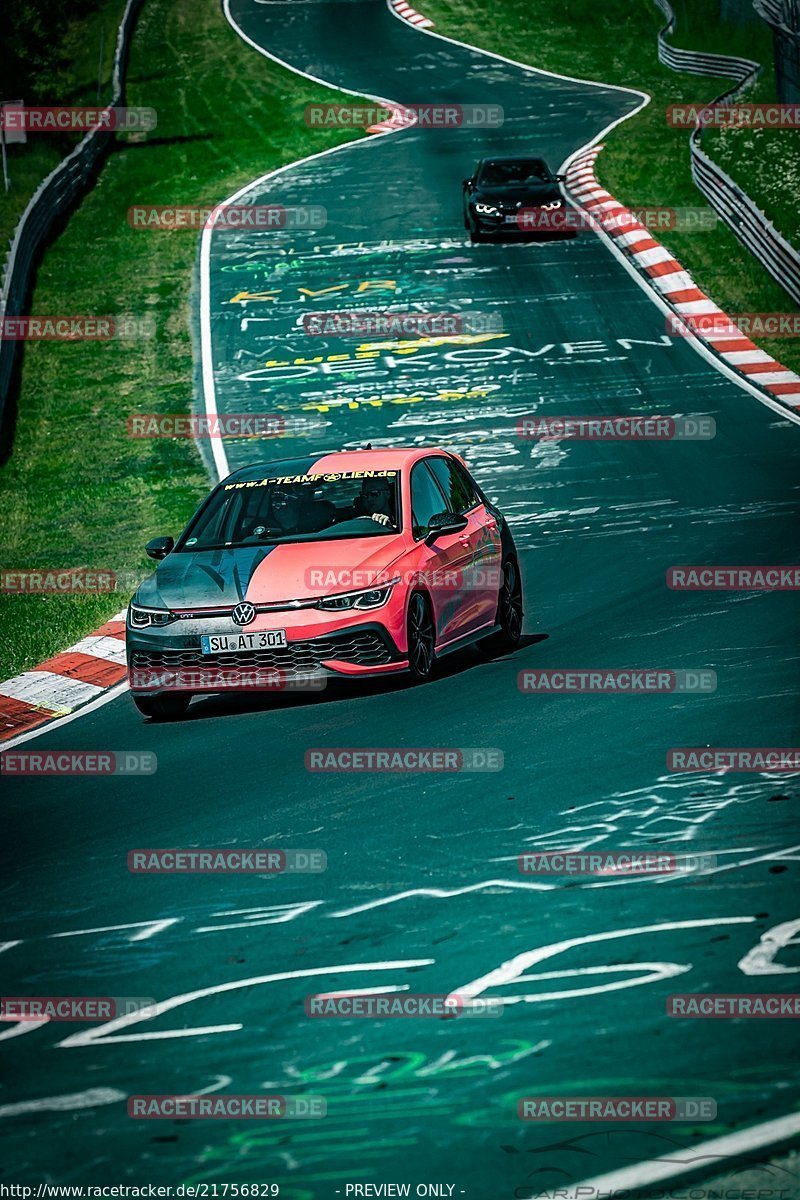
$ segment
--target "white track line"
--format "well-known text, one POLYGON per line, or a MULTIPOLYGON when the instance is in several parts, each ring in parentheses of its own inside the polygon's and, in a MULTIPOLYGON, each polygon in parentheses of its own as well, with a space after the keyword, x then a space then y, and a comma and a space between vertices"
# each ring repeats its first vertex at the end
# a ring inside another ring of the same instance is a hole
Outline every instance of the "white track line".
POLYGON ((719 1158, 718 1168, 724 1169, 724 1159, 788 1141, 800 1135, 800 1113, 793 1113, 786 1116, 682 1150, 670 1152, 669 1162, 658 1159, 644 1161, 633 1166, 583 1181, 574 1188, 558 1189, 562 1200, 589 1200, 592 1194, 609 1196, 618 1191, 630 1192, 661 1181, 709 1167, 709 1159, 719 1158))

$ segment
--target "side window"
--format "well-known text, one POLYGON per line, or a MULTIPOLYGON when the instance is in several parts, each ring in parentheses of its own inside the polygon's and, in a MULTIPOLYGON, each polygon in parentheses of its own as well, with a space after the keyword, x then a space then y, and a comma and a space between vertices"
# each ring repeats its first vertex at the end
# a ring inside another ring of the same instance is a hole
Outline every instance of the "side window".
POLYGON ((467 470, 460 462, 453 460, 452 465, 456 474, 461 481, 469 496, 469 509, 482 503, 481 497, 474 481, 467 470))
POLYGON ((458 471, 456 465, 452 460, 437 457, 427 460, 432 472, 443 490, 447 503, 447 510, 460 514, 466 512, 478 502, 472 485, 468 486, 463 473, 458 471))
POLYGON ((445 510, 448 505, 426 464, 432 462, 428 459, 417 463, 412 470, 411 480, 412 531, 415 539, 421 539, 427 531, 431 517, 445 510))

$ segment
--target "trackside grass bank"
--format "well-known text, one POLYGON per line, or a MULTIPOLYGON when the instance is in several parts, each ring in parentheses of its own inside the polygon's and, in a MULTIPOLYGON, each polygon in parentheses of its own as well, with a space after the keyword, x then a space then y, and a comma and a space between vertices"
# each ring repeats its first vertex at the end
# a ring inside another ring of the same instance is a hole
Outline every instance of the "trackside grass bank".
MULTIPOLYGON (((23 98, 28 105, 89 106, 106 103, 111 95, 111 78, 118 27, 125 8, 125 0, 104 0, 91 10, 64 21, 56 10, 38 17, 28 5, 13 14, 13 30, 4 29, 5 51, 9 58, 27 53, 36 60, 21 63, 16 78, 4 82, 2 99, 23 98), (52 22, 58 34, 42 44, 45 24, 52 22), (30 27, 40 25, 37 37, 30 27), (17 34, 16 25, 23 27, 17 34)), ((7 147, 8 171, 11 184, 10 191, 0 187, 0 266, 5 259, 10 237, 30 197, 42 181, 81 139, 79 134, 31 134, 25 144, 12 144, 7 147)))
MULTIPOLYGON (((199 235, 189 228, 169 232, 130 228, 126 214, 131 205, 215 204, 263 172, 363 133, 308 129, 302 121, 305 104, 345 100, 338 93, 312 84, 253 52, 226 23, 215 0, 146 0, 134 37, 129 71, 128 104, 157 108, 159 124, 153 133, 121 139, 107 161, 97 184, 46 254, 39 270, 32 314, 133 314, 153 317, 154 335, 130 340, 27 343, 23 364, 16 441, 12 456, 0 472, 0 506, 3 517, 0 569, 90 568, 143 576, 150 565, 142 546, 154 534, 176 534, 207 488, 207 477, 193 443, 187 440, 133 439, 127 435, 126 419, 133 413, 187 413, 190 404, 193 371, 189 299, 199 235)), ((97 596, 0 594, 0 678, 7 678, 74 643, 127 604, 130 590, 97 596)))
MULTIPOLYGON (((504 0, 488 6, 481 0, 425 0, 420 9, 435 22, 436 32, 557 73, 640 89, 652 95, 651 104, 607 134, 595 170, 600 183, 614 196, 633 210, 648 207, 709 207, 691 179, 687 130, 668 127, 665 113, 670 104, 705 104, 725 89, 726 81, 672 72, 658 62, 655 37, 664 19, 650 0, 609 0, 600 7, 591 0, 572 0, 568 5, 554 6, 547 0, 504 0)), ((794 303, 720 221, 715 228, 691 232, 659 230, 656 236, 693 275, 697 283, 729 314, 795 311, 794 303)), ((795 179, 800 178, 800 133, 778 130, 760 135, 728 131, 705 136, 704 146, 753 198, 786 236, 793 236, 798 226, 795 179)), ((765 73, 745 100, 775 100, 770 32, 763 22, 741 28, 718 21, 718 0, 673 0, 678 22, 674 45, 749 57, 765 64, 765 73)), ((785 366, 800 371, 800 338, 752 338, 785 366)))

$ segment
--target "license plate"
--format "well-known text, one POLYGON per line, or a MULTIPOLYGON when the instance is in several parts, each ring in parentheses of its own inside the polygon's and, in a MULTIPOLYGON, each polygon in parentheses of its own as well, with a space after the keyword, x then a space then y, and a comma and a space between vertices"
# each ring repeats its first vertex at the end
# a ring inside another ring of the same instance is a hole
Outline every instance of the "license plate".
POLYGON ((286 630, 273 630, 268 631, 214 635, 206 635, 201 638, 201 646, 204 655, 251 650, 264 650, 278 648, 287 646, 286 630))

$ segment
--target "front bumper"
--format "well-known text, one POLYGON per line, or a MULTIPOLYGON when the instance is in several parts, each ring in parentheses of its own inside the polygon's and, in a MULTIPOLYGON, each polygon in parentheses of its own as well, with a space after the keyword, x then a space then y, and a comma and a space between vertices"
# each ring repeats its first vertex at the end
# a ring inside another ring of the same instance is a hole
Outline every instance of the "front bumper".
MULTIPOLYGON (((199 636, 171 636, 172 625, 158 631, 127 629, 128 683, 139 696, 171 692, 210 694, 224 691, 313 689, 324 684, 325 678, 392 674, 408 669, 408 661, 388 629, 374 620, 331 631, 315 637, 292 637, 296 630, 287 629, 287 647, 212 654, 201 654, 199 636)), ((220 632, 218 623, 213 632, 220 632)))
MULTIPOLYGON (((558 210, 553 210, 554 216, 550 227, 544 209, 537 224, 535 220, 528 228, 521 220, 517 211, 505 213, 495 216, 477 214, 474 208, 470 210, 470 218, 473 229, 484 235, 518 236, 528 238, 558 239, 575 237, 578 231, 566 214, 572 210, 562 208, 558 210)), ((538 211, 533 205, 524 211, 538 211)))

